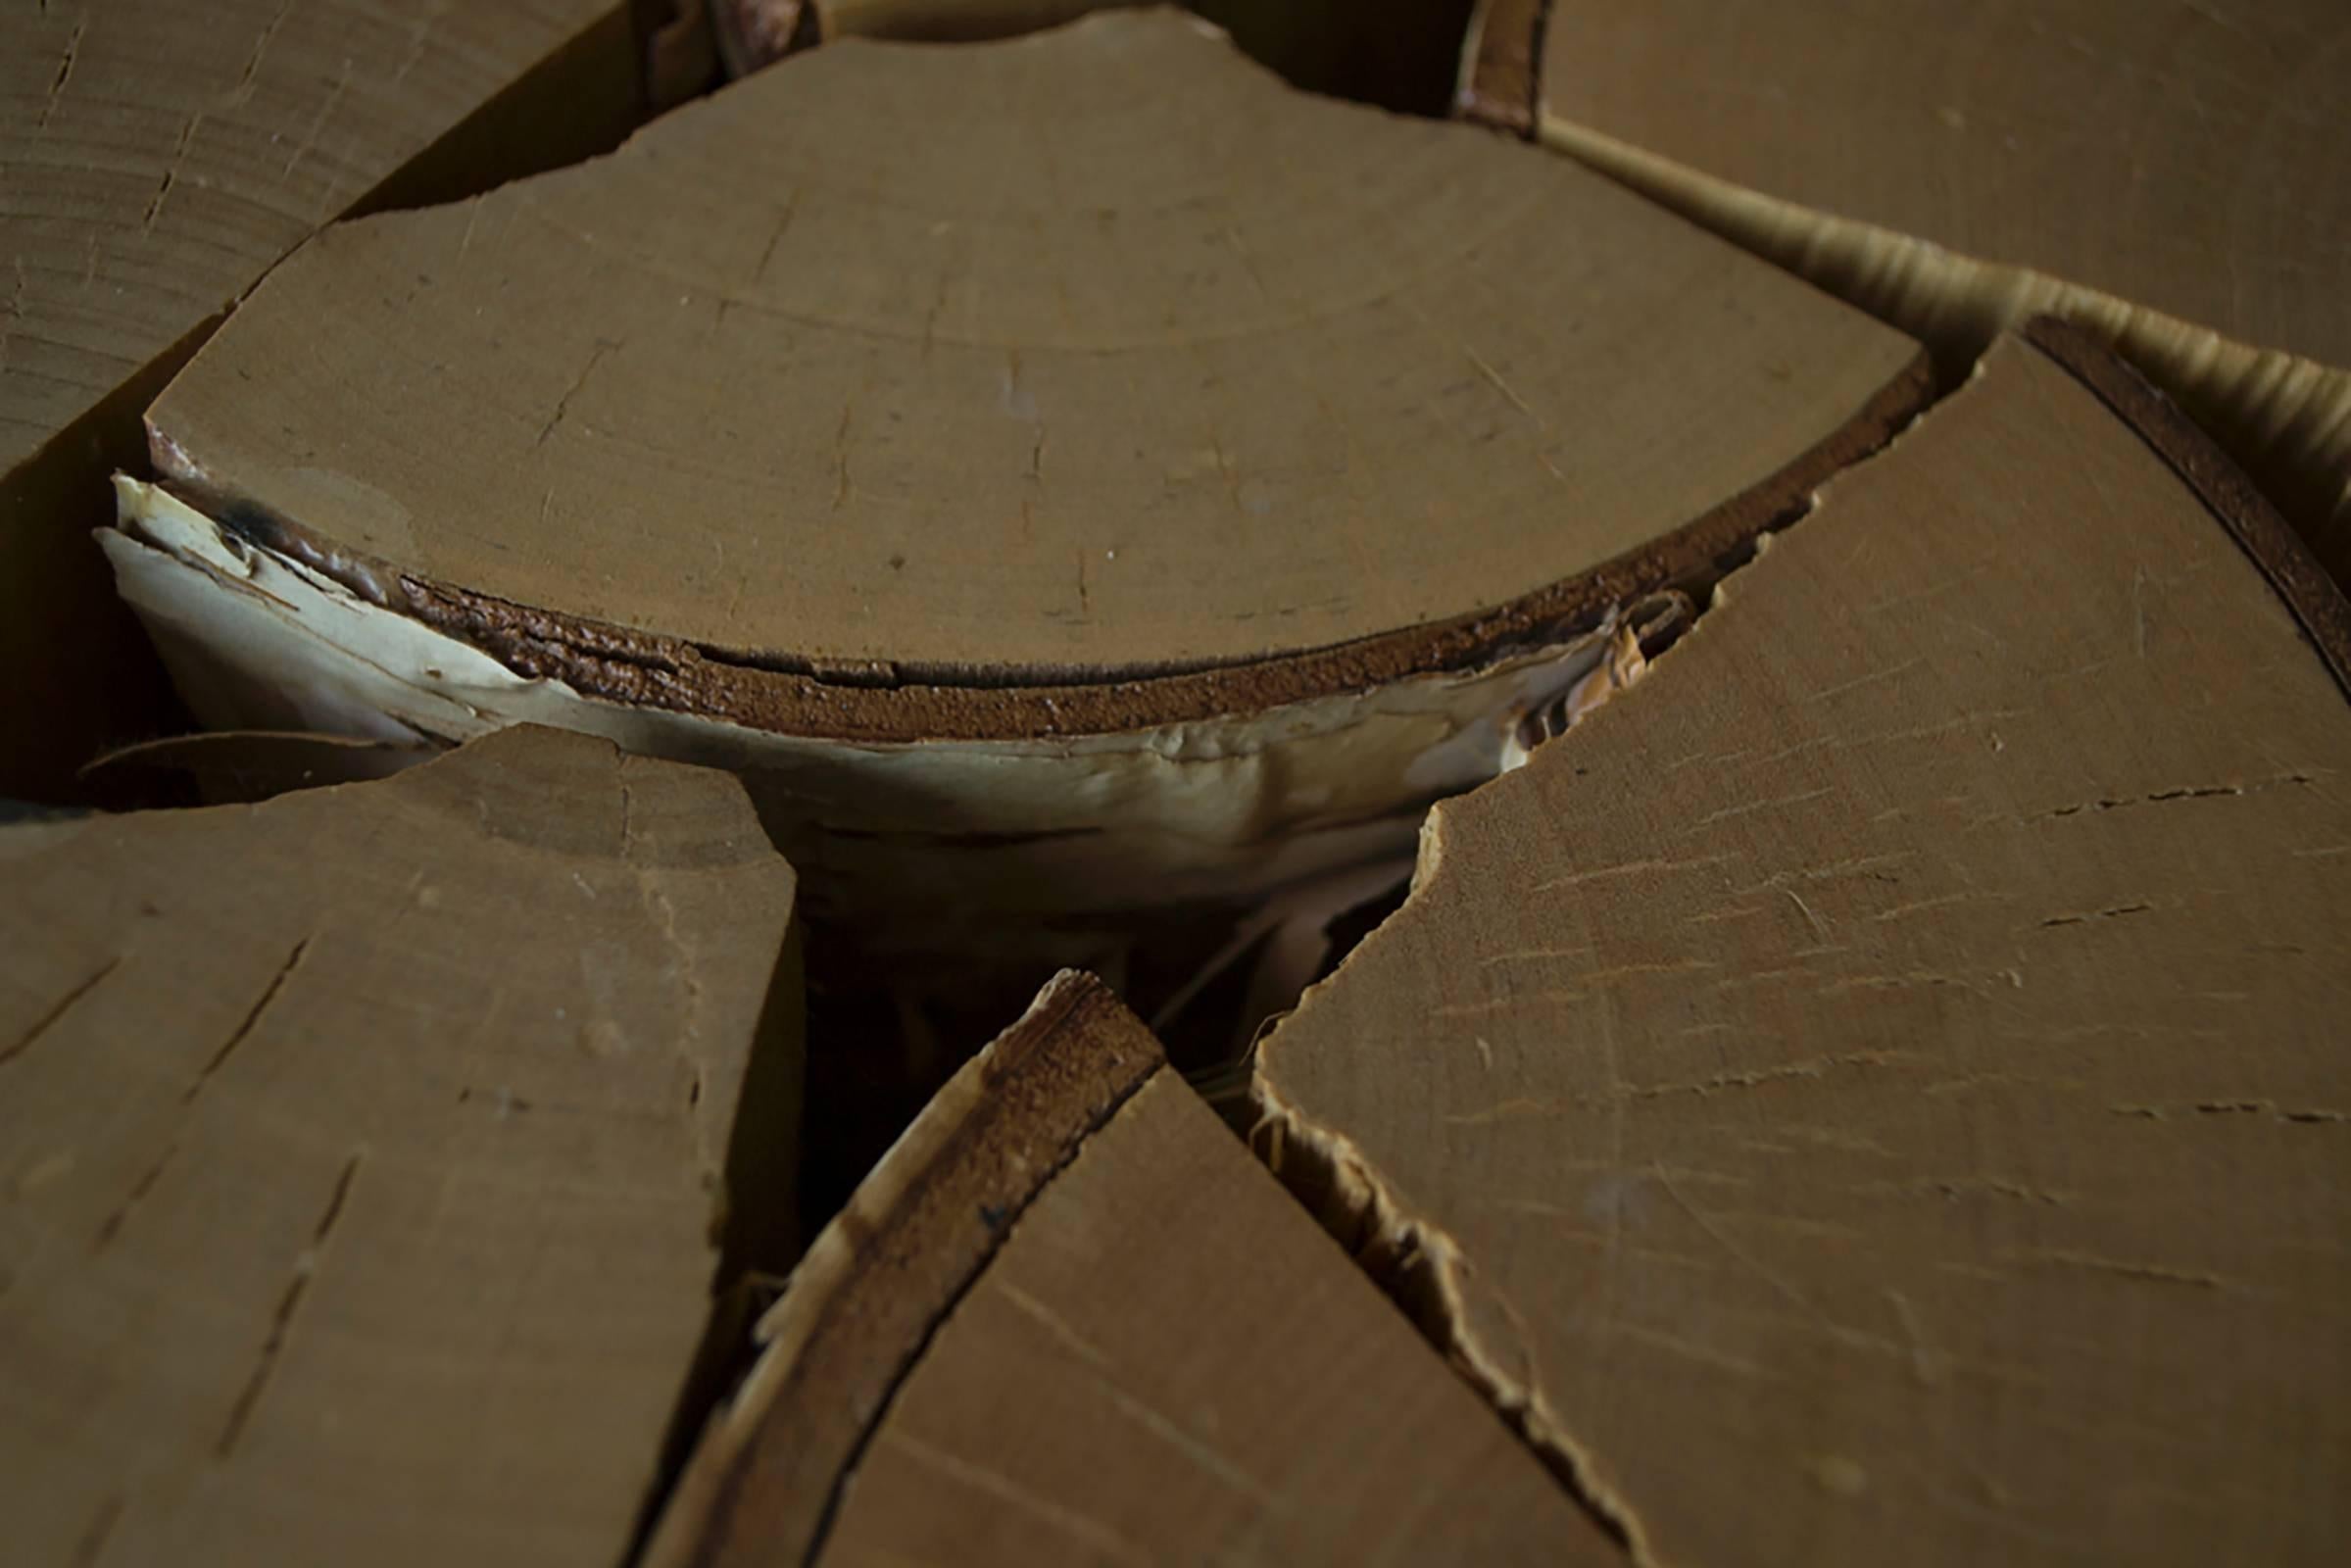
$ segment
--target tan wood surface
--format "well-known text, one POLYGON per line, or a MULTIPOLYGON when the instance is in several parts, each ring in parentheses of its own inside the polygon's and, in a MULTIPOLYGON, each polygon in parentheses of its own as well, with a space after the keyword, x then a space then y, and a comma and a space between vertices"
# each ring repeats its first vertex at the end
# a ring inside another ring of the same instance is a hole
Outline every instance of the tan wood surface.
POLYGON ((619 757, 605 741, 515 729, 388 780, 240 806, 0 827, 0 1467, 7 1478, 6 1558, 17 1563, 613 1563, 623 1556, 706 1325, 722 1236, 747 1240, 758 1228, 727 1212, 727 1183, 788 1213, 799 1059, 797 974, 776 977, 794 892, 738 784, 721 774, 619 757), (730 1150, 739 1109, 760 1149, 730 1150))
POLYGON ((925 1106, 812 1244, 756 1336, 764 1348, 748 1379, 713 1415, 665 1508, 647 1558, 653 1564, 805 1561, 823 1535, 843 1473, 854 1464, 892 1390, 920 1353, 934 1326, 1001 1246, 1004 1231, 1102 1121, 1162 1064, 1161 1050, 1146 1030, 1117 1028, 1121 1005, 1092 977, 1066 971, 1044 989, 1026 1013, 956 1072, 925 1106))
POLYGON ((154 408, 159 461, 218 500, 252 504, 342 550, 505 601, 789 665, 987 682, 1207 667, 1396 633, 1508 604, 1650 546, 1697 517, 1788 502, 1867 410, 1879 424, 1915 353, 1908 342, 1564 162, 1464 128, 1404 120, 1298 94, 1180 15, 1117 12, 1009 42, 949 49, 851 41, 804 53, 663 119, 612 159, 513 185, 463 205, 339 227, 276 271, 154 408))
POLYGON ((107 519, 106 470, 139 462, 138 412, 213 324, 271 266, 327 220, 357 209, 447 197, 612 145, 639 113, 627 8, 615 0, 512 0, 499 4, 383 7, 347 0, 86 0, 24 1, 0 21, 0 793, 58 795, 100 742, 131 740, 159 714, 160 686, 134 626, 115 602, 86 531, 107 519))
POLYGON ((961 1072, 868 1180, 797 1275, 762 1331, 771 1347, 733 1409, 720 1416, 656 1541, 653 1562, 1416 1561, 1609 1561, 1615 1548, 1541 1466, 1162 1061, 1151 1034, 1092 978, 1065 973, 1018 1025, 961 1072))
POLYGON ((1396 1287, 1650 1562, 2330 1561, 2340 1554, 2351 1446, 2350 1142, 2351 709, 2307 628, 2341 627, 2341 598, 2305 562, 2284 564, 2300 615, 2190 486, 2229 479, 2141 390, 2135 408, 2170 445, 2177 467, 2040 349, 2006 340, 1979 376, 1883 455, 1840 477, 1638 684, 1500 781, 1436 809, 1412 899, 1264 1044, 1257 1084, 1267 1152, 1386 1265, 1396 1287))
POLYGON ((2351 121, 2339 85, 2351 59, 2351 13, 2333 0, 2280 0, 2234 8, 2184 0, 2000 0, 1955 8, 1926 0, 1553 0, 1544 28, 1543 117, 1579 124, 1770 195, 1922 237, 1966 255, 2049 271, 2255 345, 2351 367, 2351 292, 2340 286, 2351 231, 2351 121))
POLYGON ((1530 90, 1541 136, 1964 361, 2033 312, 2059 311, 2118 342, 2250 467, 2341 576, 2351 573, 2351 292, 2341 286, 2351 243, 2351 112, 2339 84, 2351 57, 2351 11, 2332 0, 2224 7, 2195 0, 2001 0, 1956 7, 1921 0, 1556 0, 1542 16, 1537 78, 1513 70, 1540 8, 1496 0, 1484 77, 1492 94, 1530 90))

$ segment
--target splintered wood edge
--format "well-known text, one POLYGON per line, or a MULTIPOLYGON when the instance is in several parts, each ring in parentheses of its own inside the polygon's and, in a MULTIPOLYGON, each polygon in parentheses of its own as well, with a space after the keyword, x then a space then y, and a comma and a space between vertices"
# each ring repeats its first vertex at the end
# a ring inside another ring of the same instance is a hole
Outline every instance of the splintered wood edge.
POLYGON ((2351 600, 2285 518, 2221 448, 2141 373, 2090 332, 2060 318, 2041 315, 2025 323, 2021 336, 2087 389, 2165 463, 2230 535, 2294 616, 2347 699, 2351 701, 2351 600))
POLYGON ((1471 18, 1464 48, 1454 108, 1459 118, 1528 139, 1536 137, 1540 108, 1543 48, 1549 18, 1550 0, 1480 0, 1471 18))
MULTIPOLYGON (((1545 1407, 1542 1397, 1464 1336, 1460 1282, 1468 1263, 1443 1225, 1405 1202, 1345 1131, 1301 1112, 1260 1069, 1252 1066, 1249 1087, 1251 1148, 1268 1167, 1512 1426, 1593 1515, 1629 1544, 1637 1561, 1647 1559, 1636 1515, 1627 1501, 1600 1482, 1588 1454, 1545 1407)), ((2235 465, 2174 404, 2095 335, 2057 317, 2033 318, 2017 335, 2084 387, 2164 462, 2250 559, 2328 668, 2346 701, 2351 703, 2351 602, 2294 530, 2235 465)), ((1443 816, 1433 812, 1426 826, 1406 906, 1433 878, 1444 854, 1443 816)), ((1346 984, 1344 964, 1324 985, 1346 984)))
POLYGON ((803 1561, 818 1547, 836 1510, 841 1485, 936 1329, 1001 1248, 1011 1226, 1100 1128, 1165 1064, 1158 1043, 1099 979, 1065 970, 1049 983, 1023 1016, 955 1074, 909 1126, 812 1246, 759 1330, 760 1357, 732 1400, 713 1415, 656 1527, 644 1559, 648 1568, 735 1560, 747 1549, 763 1561, 803 1561), (750 1511, 780 1494, 781 1505, 750 1511))
POLYGON ((1316 698, 1382 687, 1415 675, 1471 669, 1514 651, 1583 633, 1615 608, 1670 586, 1702 587, 1739 560, 1754 538, 1802 514, 1820 484, 1890 441, 1932 399, 1933 364, 1923 349, 1843 423, 1766 478, 1639 550, 1493 609, 1300 654, 1123 679, 1070 672, 1065 683, 982 684, 987 672, 902 670, 824 669, 786 661, 743 662, 684 639, 633 631, 440 583, 318 539, 293 521, 203 482, 170 437, 148 424, 153 460, 167 489, 240 537, 325 572, 372 603, 393 608, 487 653, 522 676, 561 680, 584 696, 625 705, 689 712, 773 733, 855 742, 1008 739, 1116 732, 1264 710, 1316 698))

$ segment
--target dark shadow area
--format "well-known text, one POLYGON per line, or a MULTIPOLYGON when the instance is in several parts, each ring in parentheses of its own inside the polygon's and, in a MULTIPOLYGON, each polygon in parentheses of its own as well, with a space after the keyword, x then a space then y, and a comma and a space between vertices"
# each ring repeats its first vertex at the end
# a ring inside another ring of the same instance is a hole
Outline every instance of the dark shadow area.
MULTIPOLYGON (((1189 0, 1189 9, 1227 31, 1241 50, 1302 89, 1417 116, 1447 119, 1453 111, 1462 51, 1476 6, 1473 0, 1189 0)), ((849 35, 939 44, 979 43, 1064 24, 1090 9, 1106 9, 1135 0, 1047 0, 1037 3, 932 0, 928 6, 833 8, 824 0, 641 0, 644 37, 656 104, 664 108, 833 38, 849 35)))
POLYGON ((664 1429, 656 1475, 640 1506, 626 1561, 636 1560, 710 1415, 751 1364, 752 1331, 803 1249, 800 1208, 796 1199, 807 1100, 804 1055, 808 1010, 804 973, 804 935, 796 919, 779 954, 758 1020, 728 1138, 719 1189, 710 1195, 718 1263, 712 1277, 710 1314, 664 1429))
MULTIPOLYGON (((930 1099, 961 1065, 1019 1017, 1055 970, 1046 961, 960 965, 951 979, 873 962, 857 931, 814 924, 808 940, 807 1102, 823 1110, 803 1123, 798 1208, 804 1240, 819 1232, 930 1099)), ((1304 987, 1328 976, 1353 948, 1403 902, 1407 884, 1401 870, 1368 897, 1324 919, 1308 914, 1280 926, 1265 924, 1258 906, 1210 906, 1136 919, 1131 939, 1093 971, 1153 1029, 1173 1066, 1215 1102, 1222 1087, 1245 1085, 1249 1049, 1268 1024, 1295 1006, 1304 987)))
POLYGON ((1302 89, 1418 116, 1445 119, 1451 112, 1462 48, 1474 7, 1472 0, 1195 0, 1192 9, 1229 31, 1240 48, 1302 89))

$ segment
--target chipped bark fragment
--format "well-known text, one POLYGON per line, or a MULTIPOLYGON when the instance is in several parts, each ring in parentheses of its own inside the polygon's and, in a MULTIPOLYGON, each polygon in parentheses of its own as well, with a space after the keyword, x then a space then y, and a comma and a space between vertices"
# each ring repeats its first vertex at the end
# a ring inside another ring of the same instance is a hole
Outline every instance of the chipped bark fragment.
POLYGON ((414 588, 409 612, 594 691, 622 672, 587 669, 612 638, 661 649, 626 701, 668 701, 758 727, 806 728, 779 674, 845 662, 888 664, 917 688, 896 732, 960 734, 953 692, 1147 682, 1082 698, 1089 715, 991 714, 992 735, 1140 725, 1200 711, 1190 675, 1236 674, 1223 712, 1486 661, 1705 569, 1906 418, 1923 395, 1916 346, 1565 164, 1474 133, 1299 95, 1179 17, 1122 12, 1011 42, 936 51, 868 44, 814 51, 670 115, 611 159, 503 188, 466 207, 404 213, 333 232, 275 272, 150 411, 157 468, 222 520, 239 509, 414 588), (1296 225, 1245 142, 1279 143, 1343 209, 1344 246, 1296 225), (974 250, 961 160, 1048 232, 1010 251, 974 250), (446 395, 396 398, 423 425, 396 444, 369 425, 395 366, 376 347, 394 329, 446 395), (851 252, 889 270, 889 293, 947 301, 938 330, 905 334, 834 263, 851 252), (758 443, 674 394, 686 378, 766 412, 758 443), (1041 92, 1064 96, 1093 134, 1056 138, 1002 110, 1041 92), (1130 291, 1089 289, 1086 278, 1158 253, 1204 253, 1198 275, 1144 271, 1130 291), (488 354, 529 407, 484 406, 465 365, 488 354), (1333 592, 1331 552, 1355 549, 1378 570, 1360 586, 1333 592), (855 191, 823 178, 843 140, 869 144, 855 191), (857 231, 872 195, 909 228, 884 247, 857 231), (1672 451, 1620 437, 1636 418, 1689 431, 1672 451), (1340 487, 1302 476, 1345 461, 1365 470, 1340 487), (388 301, 367 281, 386 270, 420 280, 388 301), (1023 515, 1013 545, 971 518, 1023 515), (332 473, 301 459, 317 439, 342 454, 332 473), (1055 146, 1058 190, 1030 154, 1037 139, 1055 146), (1139 516, 1102 505, 1106 493, 1152 497, 1139 516), (1575 287, 1543 281, 1563 255, 1576 261, 1575 287), (755 154, 774 172, 749 189, 739 172, 755 154), (616 214, 659 247, 618 243, 616 214), (699 330, 720 304, 746 324, 699 330), (1354 382, 1411 389, 1366 402, 1354 382), (1298 334, 1303 364, 1266 347, 1298 334), (1137 190, 1199 193, 1155 206, 1137 190), (625 455, 665 452, 658 474, 625 455), (605 439, 625 408, 630 439, 605 439))
POLYGON ((1495 783, 1437 808, 1411 900, 1260 1046, 1258 1147, 1646 1561, 2329 1560, 2340 1538, 2351 1403, 2333 1307, 2351 1289, 2340 1238, 2351 1156, 2326 1112, 2351 1093, 2338 1023, 2351 1004, 2350 856, 2351 707, 2336 679, 2340 618, 2275 517, 2220 518, 2195 471, 2227 467, 2177 423, 2126 421, 2080 340, 2039 332, 1999 346, 1979 376, 1880 456, 1840 476, 1633 689, 1495 783))
POLYGON ((760 1215, 791 1208, 790 1171, 728 1153, 729 1131, 790 1154, 799 1020, 768 1004, 792 913, 793 885, 739 786, 724 775, 620 757, 607 742, 519 728, 386 780, 238 806, 0 828, 0 1040, 22 1041, 0 1069, 0 1465, 10 1478, 10 1549, 29 1562, 120 1560, 511 1563, 618 1561, 658 1473, 662 1429, 686 1385, 720 1264, 776 1267, 790 1256, 760 1215), (60 1001, 54 975, 83 975, 60 1001))

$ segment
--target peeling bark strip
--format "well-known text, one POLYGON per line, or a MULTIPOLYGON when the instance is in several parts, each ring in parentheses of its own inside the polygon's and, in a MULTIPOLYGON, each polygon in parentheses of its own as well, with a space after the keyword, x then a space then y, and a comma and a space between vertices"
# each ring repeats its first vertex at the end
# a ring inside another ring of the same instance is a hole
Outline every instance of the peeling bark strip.
POLYGON ((158 467, 217 517, 246 508, 328 560, 365 566, 390 605, 577 691, 793 734, 906 741, 1099 733, 1241 712, 1484 663, 1592 624, 1613 606, 1713 574, 1839 466, 1879 445, 1922 405, 1928 370, 1915 345, 1570 166, 1475 132, 1298 94, 1181 15, 1117 10, 1002 44, 815 49, 664 117, 610 159, 443 208, 348 228, 290 260, 149 412, 158 467), (392 406, 413 423, 396 443, 364 439, 329 483, 297 455, 327 431, 367 430, 392 406), (1046 225, 1018 256, 975 243, 967 190, 1046 225), (684 384, 762 414, 757 442, 673 395, 684 384), (407 341, 438 389, 385 383, 379 332, 407 341), (1063 138, 1014 105, 1080 104, 1103 128, 1063 138), (632 410, 629 441, 605 442, 576 418, 584 406, 632 410), (809 677, 827 666, 892 668, 896 686, 841 688, 809 677), (1308 232, 1289 192, 1310 185, 1338 206, 1308 232), (865 146, 855 190, 824 148, 865 146), (366 281, 390 269, 418 281, 392 300, 366 281), (1023 519, 1017 550, 969 518, 1023 519), (1197 268, 1138 267, 1141 257, 1199 253, 1197 268), (930 302, 902 324, 879 298, 930 302), (1361 581, 1334 582, 1333 558, 1362 562, 1361 581), (1238 147, 1288 148, 1279 171, 1238 147), (1671 450, 1630 430, 1677 431, 1671 450))
POLYGON ((804 1262, 760 1331, 768 1348, 731 1409, 714 1421, 648 1553, 652 1565, 911 1561, 1012 1565, 1080 1555, 1112 1562, 1396 1560, 1606 1564, 1613 1555, 1528 1454, 1329 1244, 1163 1060, 1152 1037, 1091 977, 1065 973, 931 1104, 804 1262))
POLYGON ((2089 332, 2045 316, 2028 323, 2026 338, 2065 368, 2143 439, 2229 531, 2293 613, 2345 693, 2351 699, 2351 603, 2344 586, 2239 467, 2128 362, 2105 350, 2089 332))
POLYGON ((1118 10, 1001 44, 819 48, 666 115, 610 158, 442 207, 334 229, 280 268, 148 412, 162 492, 126 486, 123 526, 104 542, 128 599, 161 628, 209 725, 243 728, 298 688, 341 730, 456 739, 529 717, 757 777, 768 824, 852 942, 942 971, 986 951, 1102 966, 1168 904, 1224 905, 1407 849, 1428 801, 1502 770, 1639 607, 1702 595, 1833 473, 1887 441, 1925 403, 1931 371, 1918 346, 1574 167, 1478 131, 1298 93, 1181 13, 1118 10))
POLYGON ((2041 329, 1999 344, 1979 374, 1880 456, 1839 476, 1633 689, 1495 783, 1435 808, 1412 897, 1259 1048, 1259 1149, 1643 1562, 2329 1561, 2338 1554, 2351 1427, 2332 1305, 2351 1294, 2332 1195, 2351 1188, 2351 1152, 2329 1108, 2351 1100, 2340 1023, 2351 1007, 2351 709, 2327 644, 2340 613, 2283 528, 2223 514, 2245 487, 2170 416, 2131 423, 2129 377, 2077 340, 2041 329))
POLYGON ((792 882, 738 782, 721 773, 621 756, 606 742, 518 728, 374 783, 287 794, 257 805, 89 817, 69 830, 0 828, 0 1040, 33 1041, 6 1063, 0 1115, 0 1472, 9 1478, 5 1556, 33 1563, 170 1560, 200 1568, 280 1559, 369 1568, 616 1562, 627 1552, 719 1290, 790 1259, 799 1058, 792 882), (111 958, 60 1001, 58 976, 111 958))
POLYGON ((2046 312, 2080 324, 2130 357, 2251 474, 2339 579, 2351 571, 2351 295, 2327 285, 2351 240, 2351 147, 2332 81, 2311 62, 2337 59, 2351 42, 2351 14, 2335 0, 2271 0, 2259 7, 2072 0, 2044 13, 1990 6, 1955 12, 1931 0, 1789 0, 1732 22, 1716 0, 1552 0, 1540 65, 1538 138, 1927 342, 1950 381, 1960 379, 1997 334, 2046 312))

